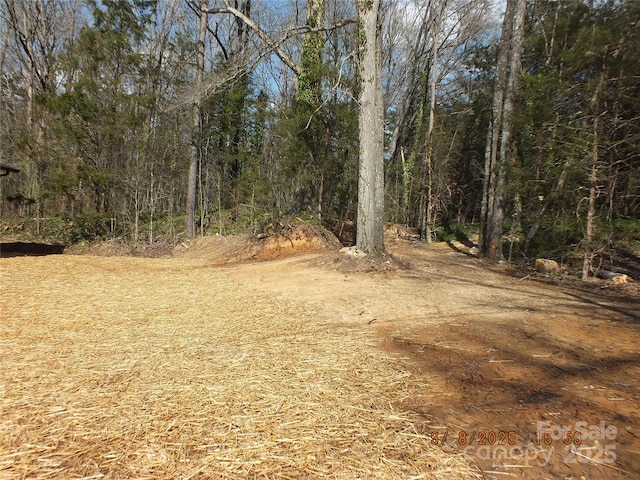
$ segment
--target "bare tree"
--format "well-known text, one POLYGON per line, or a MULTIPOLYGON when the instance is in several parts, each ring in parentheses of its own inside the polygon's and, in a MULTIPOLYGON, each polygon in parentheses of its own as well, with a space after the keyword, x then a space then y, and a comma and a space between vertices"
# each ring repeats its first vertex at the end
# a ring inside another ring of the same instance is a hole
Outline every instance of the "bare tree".
POLYGON ((450 152, 455 143, 452 139, 446 139, 447 147, 438 149, 443 140, 435 134, 438 122, 438 103, 443 96, 455 95, 453 79, 468 74, 461 70, 470 47, 477 41, 488 21, 489 2, 485 0, 431 0, 427 2, 416 0, 388 5, 385 15, 384 43, 385 89, 385 103, 392 114, 393 128, 390 140, 389 156, 391 163, 400 162, 401 188, 398 201, 403 221, 420 227, 423 240, 430 241, 435 228, 439 210, 445 201, 444 196, 450 191, 446 184, 449 173, 447 166, 449 155, 440 153, 443 149, 450 152))
MULTIPOLYGON (((230 14, 239 22, 244 24, 257 36, 260 58, 273 54, 293 73, 294 81, 297 87, 296 103, 299 112, 303 111, 306 116, 304 130, 309 130, 316 115, 324 105, 322 96, 323 66, 323 54, 326 33, 356 23, 351 19, 338 19, 330 25, 325 25, 326 7, 326 0, 310 0, 306 2, 306 22, 304 26, 298 26, 298 11, 296 3, 295 23, 285 28, 277 38, 268 34, 263 26, 240 9, 236 1, 233 5, 229 0, 223 0, 224 6, 208 9, 207 14, 230 14), (302 36, 302 44, 298 47, 299 55, 287 51, 286 45, 289 39, 302 36)), ((325 178, 321 168, 317 164, 321 155, 315 156, 315 152, 311 152, 314 173, 318 174, 314 186, 317 202, 318 219, 322 217, 322 208, 325 192, 324 188, 325 178)), ((317 140, 314 136, 311 144, 317 140)))
POLYGON ((56 10, 59 6, 57 2, 8 0, 4 0, 3 4, 4 16, 8 22, 14 37, 17 56, 28 74, 26 89, 27 99, 27 110, 26 123, 29 128, 35 128, 33 121, 33 101, 36 94, 49 90, 52 85, 52 69, 53 53, 59 40, 60 32, 55 28, 56 10))
POLYGON ((496 75, 492 117, 487 138, 482 207, 482 227, 480 248, 486 257, 493 261, 502 261, 502 243, 505 202, 505 187, 508 168, 513 164, 515 155, 512 143, 512 133, 513 111, 521 69, 521 52, 524 33, 524 24, 526 12, 526 0, 508 0, 503 25, 496 75))
POLYGON ((23 98, 19 106, 12 111, 13 128, 17 128, 24 132, 23 138, 24 142, 23 147, 13 153, 22 156, 25 169, 25 177, 28 181, 27 194, 33 201, 39 229, 41 186, 41 175, 46 170, 43 159, 45 150, 43 147, 44 117, 36 114, 37 106, 35 100, 38 95, 51 93, 54 89, 56 82, 54 67, 55 55, 65 41, 73 35, 74 19, 79 8, 75 0, 1 0, 0 5, 0 16, 7 29, 2 55, 3 70, 7 55, 11 57, 13 79, 21 91, 18 96, 23 98))
MULTIPOLYGON (((200 157, 200 142, 201 120, 200 110, 201 100, 199 95, 195 95, 192 106, 192 124, 191 157, 188 177, 187 200, 187 205, 186 209, 187 217, 186 233, 189 238, 194 238, 196 234, 195 216, 196 208, 198 176, 200 157)), ((204 54, 208 19, 207 21, 208 0, 201 0, 199 7, 199 31, 197 57, 197 65, 195 85, 196 92, 200 92, 202 88, 202 80, 204 72, 204 54)))
POLYGON ((605 66, 603 65, 600 72, 599 79, 593 99, 593 134, 592 157, 591 171, 589 177, 589 193, 587 213, 587 220, 585 229, 583 262, 582 273, 582 280, 587 280, 592 266, 593 256, 593 245, 594 223, 596 212, 596 201, 598 194, 598 170, 600 155, 600 140, 602 125, 603 97, 603 91, 606 85, 607 73, 605 66))
POLYGON ((436 97, 436 90, 438 81, 439 61, 439 39, 441 34, 443 9, 446 7, 446 1, 442 0, 436 7, 430 2, 431 14, 430 12, 431 22, 430 34, 431 40, 431 46, 428 63, 429 67, 428 72, 428 89, 429 109, 428 122, 426 136, 426 152, 424 158, 424 165, 426 178, 421 201, 422 208, 420 213, 422 238, 429 244, 432 239, 432 232, 434 225, 434 198, 433 194, 434 188, 433 167, 434 157, 433 134, 435 123, 436 97))

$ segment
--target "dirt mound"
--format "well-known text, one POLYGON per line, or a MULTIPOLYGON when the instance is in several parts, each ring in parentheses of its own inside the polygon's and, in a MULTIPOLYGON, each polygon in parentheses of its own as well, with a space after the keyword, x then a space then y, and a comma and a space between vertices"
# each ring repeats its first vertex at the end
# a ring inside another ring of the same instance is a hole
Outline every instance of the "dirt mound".
POLYGON ((258 253, 257 258, 263 260, 282 257, 300 253, 310 253, 323 252, 329 250, 339 249, 341 245, 339 241, 335 235, 321 227, 309 224, 303 224, 305 225, 295 226, 288 225, 278 231, 270 235, 267 231, 267 236, 262 239, 262 248, 258 253))
POLYGON ((222 236, 218 235, 200 238, 179 244, 174 251, 175 256, 190 258, 205 258, 215 264, 227 264, 267 260, 309 253, 317 253, 340 249, 341 245, 335 235, 319 226, 308 224, 295 226, 289 225, 275 227, 270 226, 257 238, 247 235, 222 236))
MULTIPOLYGON (((267 225, 262 233, 257 236, 245 235, 236 235, 222 236, 218 234, 183 242, 176 246, 173 256, 196 259, 206 259, 215 265, 229 265, 248 262, 273 260, 313 253, 328 253, 310 262, 316 266, 327 265, 343 273, 369 272, 390 272, 410 269, 410 265, 396 258, 389 252, 382 255, 372 255, 361 258, 351 258, 338 253, 342 245, 335 234, 319 225, 309 224, 301 224, 297 225, 276 223, 267 225)), ((406 229, 400 225, 385 224, 385 244, 392 245, 396 243, 406 229)))

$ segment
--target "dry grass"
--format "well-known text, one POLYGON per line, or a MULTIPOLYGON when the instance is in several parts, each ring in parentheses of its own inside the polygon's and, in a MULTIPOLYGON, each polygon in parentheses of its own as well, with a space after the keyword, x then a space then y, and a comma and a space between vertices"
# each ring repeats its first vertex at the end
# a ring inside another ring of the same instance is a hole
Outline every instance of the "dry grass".
POLYGON ((63 256, 0 259, 0 478, 136 478, 140 479, 233 478, 381 478, 482 478, 478 470, 451 448, 430 445, 427 427, 413 413, 397 410, 411 396, 424 393, 428 386, 417 384, 397 361, 379 352, 363 334, 317 320, 317 316, 304 305, 268 298, 235 284, 221 271, 194 259, 149 259, 63 256))

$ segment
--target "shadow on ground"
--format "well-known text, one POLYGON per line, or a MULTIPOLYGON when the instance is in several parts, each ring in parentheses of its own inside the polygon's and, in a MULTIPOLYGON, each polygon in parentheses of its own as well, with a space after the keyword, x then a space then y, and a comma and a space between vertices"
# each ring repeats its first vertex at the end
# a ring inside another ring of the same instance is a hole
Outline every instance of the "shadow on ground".
POLYGON ((65 245, 57 244, 47 244, 27 242, 9 242, 5 243, 0 243, 0 258, 5 258, 19 256, 40 256, 60 254, 64 254, 65 245))
POLYGON ((625 341, 620 335, 634 336, 635 324, 618 324, 608 321, 558 315, 551 321, 495 322, 487 326, 481 322, 468 322, 428 325, 408 336, 389 334, 383 344, 385 349, 412 360, 416 373, 425 375, 425 397, 409 399, 404 407, 423 415, 426 421, 424 435, 433 432, 454 438, 458 448, 471 455, 491 479, 493 474, 515 476, 529 480, 538 478, 605 479, 630 478, 639 473, 635 457, 640 446, 636 399, 640 393, 636 381, 640 357, 631 341, 625 341), (537 425, 569 426, 573 435, 581 424, 594 431, 604 424, 616 428, 615 439, 606 441, 601 438, 578 438, 572 450, 559 440, 547 446, 541 442, 537 425), (507 445, 507 450, 515 452, 514 458, 498 458, 503 450, 499 435, 513 431, 515 445, 507 445), (522 452, 529 454, 527 458, 516 458, 522 452), (605 455, 605 445, 610 451, 605 455))

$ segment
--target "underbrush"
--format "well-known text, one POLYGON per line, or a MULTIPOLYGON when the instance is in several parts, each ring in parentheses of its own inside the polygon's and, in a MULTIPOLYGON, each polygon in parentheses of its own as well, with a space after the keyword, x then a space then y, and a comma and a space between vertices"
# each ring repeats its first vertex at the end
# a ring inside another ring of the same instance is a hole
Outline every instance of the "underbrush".
POLYGON ((479 225, 474 223, 461 223, 459 224, 454 224, 447 227, 443 226, 436 228, 435 233, 435 240, 439 242, 450 242, 455 240, 465 244, 470 243, 473 238, 477 239, 479 232, 479 225))
MULTIPOLYGON (((129 214, 110 215, 92 212, 73 216, 55 216, 42 218, 20 217, 3 219, 0 223, 0 239, 82 246, 107 241, 122 245, 154 244, 158 242, 176 244, 186 238, 186 215, 182 213, 157 212, 153 216, 149 214, 141 214, 136 218, 129 214)), ((224 210, 207 215, 196 215, 196 230, 199 237, 210 235, 249 235, 255 238, 261 238, 289 231, 293 226, 318 224, 317 217, 307 212, 288 216, 278 216, 270 212, 256 212, 248 207, 244 209, 224 210)))
POLYGON ((127 243, 152 243, 158 239, 175 241, 184 229, 184 215, 173 215, 162 213, 154 215, 140 215, 137 220, 126 214, 122 214, 113 216, 100 213, 89 213, 72 216, 58 216, 39 218, 24 217, 3 219, 0 225, 0 238, 11 238, 16 240, 37 241, 69 245, 99 242, 109 240, 127 243))
MULTIPOLYGON (((589 247, 593 269, 606 269, 636 276, 640 270, 640 221, 633 219, 614 219, 610 221, 603 219, 596 219, 592 241, 589 247)), ((568 265, 574 269, 581 270, 586 247, 584 240, 584 225, 580 220, 573 217, 559 217, 552 221, 541 222, 538 229, 531 239, 516 242, 515 247, 518 259, 529 260, 537 258, 549 258, 568 265)))

